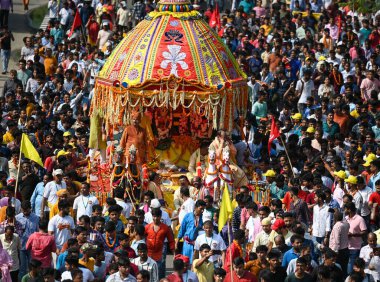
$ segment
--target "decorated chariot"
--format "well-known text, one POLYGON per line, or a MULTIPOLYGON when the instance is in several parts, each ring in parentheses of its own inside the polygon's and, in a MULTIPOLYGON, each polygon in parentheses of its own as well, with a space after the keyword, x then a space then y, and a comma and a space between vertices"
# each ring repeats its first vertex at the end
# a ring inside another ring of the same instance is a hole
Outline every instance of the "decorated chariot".
MULTIPOLYGON (((195 10, 189 0, 163 0, 157 4, 156 11, 149 13, 118 45, 108 59, 96 79, 91 108, 91 132, 90 145, 116 139, 128 124, 131 124, 131 112, 138 111, 141 116, 140 126, 146 131, 147 151, 147 166, 151 169, 159 169, 159 163, 168 162, 178 177, 178 168, 187 168, 190 156, 199 146, 201 140, 210 138, 217 129, 231 130, 237 113, 245 117, 247 107, 248 95, 247 78, 228 48, 219 37, 202 18, 201 14, 195 10)), ((108 170, 103 173, 104 178, 114 174, 115 162, 112 157, 108 170)), ((109 192, 116 182, 110 179, 111 184, 105 188, 98 188, 100 192, 109 192)), ((116 171, 116 177, 121 173, 125 175, 129 167, 127 163, 123 172, 116 171)), ((111 157, 116 153, 116 145, 109 150, 111 157)), ((221 180, 231 186, 231 179, 226 178, 221 180)), ((143 186, 144 181, 141 173, 139 189, 143 186)), ((164 173, 173 173, 167 167, 164 173)), ((100 145, 96 148, 106 147, 100 145)))

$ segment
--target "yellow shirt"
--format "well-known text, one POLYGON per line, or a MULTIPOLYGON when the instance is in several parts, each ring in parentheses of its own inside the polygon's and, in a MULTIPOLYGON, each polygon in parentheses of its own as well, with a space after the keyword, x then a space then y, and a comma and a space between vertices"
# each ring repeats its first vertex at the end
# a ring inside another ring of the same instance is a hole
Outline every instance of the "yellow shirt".
POLYGON ((45 71, 46 75, 53 75, 58 64, 57 65, 57 61, 55 57, 45 57, 44 59, 44 63, 45 71))
POLYGON ((359 114, 357 110, 356 109, 352 111, 351 110, 350 114, 352 117, 357 118, 359 117, 359 114))
POLYGON ((79 264, 83 265, 84 266, 92 272, 94 271, 95 259, 93 258, 88 258, 90 259, 86 262, 83 261, 83 259, 79 259, 79 264))
POLYGON ((377 230, 373 233, 377 235, 377 244, 380 245, 380 229, 377 230))
POLYGON ((32 103, 28 103, 26 109, 26 113, 29 118, 31 116, 33 111, 34 111, 35 107, 36 106, 32 103))
POLYGON ((264 35, 267 37, 269 34, 272 28, 270 25, 263 25, 259 27, 264 29, 264 35))
POLYGON ((8 130, 3 136, 3 144, 7 144, 13 141, 14 141, 14 137, 12 135, 8 130))
POLYGON ((193 262, 193 270, 197 276, 199 282, 208 282, 213 281, 214 270, 214 266, 212 262, 208 261, 204 262, 204 263, 197 267, 195 267, 196 263, 201 259, 195 259, 193 262))

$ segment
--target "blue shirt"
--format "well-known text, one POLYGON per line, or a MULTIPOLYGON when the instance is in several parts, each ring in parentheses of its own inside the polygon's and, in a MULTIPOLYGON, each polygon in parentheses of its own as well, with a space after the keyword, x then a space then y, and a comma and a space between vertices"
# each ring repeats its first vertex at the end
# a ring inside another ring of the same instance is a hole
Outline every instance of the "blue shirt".
POLYGON ((330 136, 334 136, 335 134, 340 132, 340 130, 339 125, 335 122, 334 121, 330 127, 327 123, 328 122, 324 122, 323 125, 323 132, 330 136))
POLYGON ((294 252, 294 248, 292 248, 284 254, 282 262, 282 267, 284 267, 286 269, 288 265, 292 259, 299 258, 299 254, 297 254, 294 252))
POLYGON ((245 0, 244 0, 240 2, 239 7, 243 7, 244 13, 249 14, 254 6, 252 2, 245 0))
MULTIPOLYGON (((116 228, 116 232, 119 233, 124 233, 124 229, 125 229, 123 224, 121 220, 120 219, 117 221, 116 228)), ((110 220, 109 216, 106 216, 105 219, 106 224, 109 220, 110 222, 110 220)))
POLYGON ((44 187, 44 183, 43 182, 39 182, 41 183, 38 183, 31 197, 31 200, 30 200, 32 208, 32 212, 37 215, 40 215, 41 209, 41 205, 43 198, 44 187))
POLYGON ((195 225, 195 217, 193 212, 189 212, 191 213, 187 213, 183 219, 179 232, 177 237, 180 239, 185 237, 187 236, 190 241, 195 241, 198 235, 198 232, 203 229, 202 228, 203 225, 202 216, 200 216, 198 226, 195 225))
POLYGON ((31 213, 27 218, 23 213, 19 213, 21 214, 16 215, 16 219, 22 226, 23 233, 20 239, 21 241, 21 250, 25 250, 26 248, 26 244, 28 239, 34 232, 38 232, 39 217, 33 213, 31 213))
POLYGON ((368 181, 368 185, 374 192, 375 190, 375 185, 376 181, 380 179, 380 172, 377 172, 377 173, 371 176, 369 182, 368 181))
POLYGON ((372 128, 371 128, 373 132, 375 135, 375 140, 379 140, 380 138, 380 128, 375 125, 376 126, 372 126, 372 128))

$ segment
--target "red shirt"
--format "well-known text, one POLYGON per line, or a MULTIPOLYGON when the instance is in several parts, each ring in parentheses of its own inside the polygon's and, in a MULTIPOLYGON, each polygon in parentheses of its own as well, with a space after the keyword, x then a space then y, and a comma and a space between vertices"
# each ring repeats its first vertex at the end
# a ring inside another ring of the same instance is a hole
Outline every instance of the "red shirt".
POLYGON ((155 223, 149 223, 145 228, 146 237, 146 241, 148 252, 148 256, 152 258, 153 260, 157 261, 161 260, 162 256, 163 246, 165 238, 167 238, 169 243, 169 246, 170 250, 174 250, 174 236, 172 230, 166 225, 162 223, 160 224, 159 229, 156 233, 153 228, 154 224, 155 223))
MULTIPOLYGON (((290 204, 292 203, 291 194, 288 190, 285 195, 282 201, 285 206, 287 211, 291 210, 290 209, 290 204)), ((299 190, 298 197, 301 199, 306 202, 307 197, 309 193, 305 191, 299 190)))
POLYGON ((170 282, 183 282, 182 276, 181 278, 177 273, 173 273, 169 275, 165 278, 170 282))
POLYGON ((378 192, 374 192, 370 195, 369 200, 368 202, 377 203, 378 203, 379 206, 380 204, 380 194, 378 192))
POLYGON ((254 275, 248 271, 245 271, 244 275, 242 277, 238 277, 235 271, 233 271, 231 276, 231 272, 228 272, 224 280, 224 282, 256 282, 258 281, 254 275), (231 279, 232 277, 232 281, 231 279))
POLYGON ((42 265, 41 267, 43 268, 47 268, 51 267, 52 259, 51 253, 56 251, 56 246, 54 236, 46 233, 34 232, 29 238, 26 244, 26 249, 31 251, 31 254, 32 258, 41 261, 42 265))
POLYGON ((224 267, 223 267, 226 271, 227 273, 230 269, 230 266, 235 258, 240 257, 242 257, 243 254, 241 252, 239 248, 234 241, 227 249, 226 252, 224 267), (231 256, 230 254, 231 252, 231 256))

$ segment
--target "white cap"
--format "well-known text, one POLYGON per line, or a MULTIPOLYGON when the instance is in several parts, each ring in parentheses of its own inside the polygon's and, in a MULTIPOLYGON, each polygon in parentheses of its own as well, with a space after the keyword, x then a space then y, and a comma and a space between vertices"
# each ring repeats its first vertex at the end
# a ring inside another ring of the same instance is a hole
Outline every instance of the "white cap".
POLYGON ((160 208, 161 206, 161 205, 158 199, 152 199, 151 202, 150 207, 153 208, 160 208))
POLYGON ((55 169, 57 170, 53 170, 53 176, 62 175, 63 175, 63 170, 61 169, 55 169))

